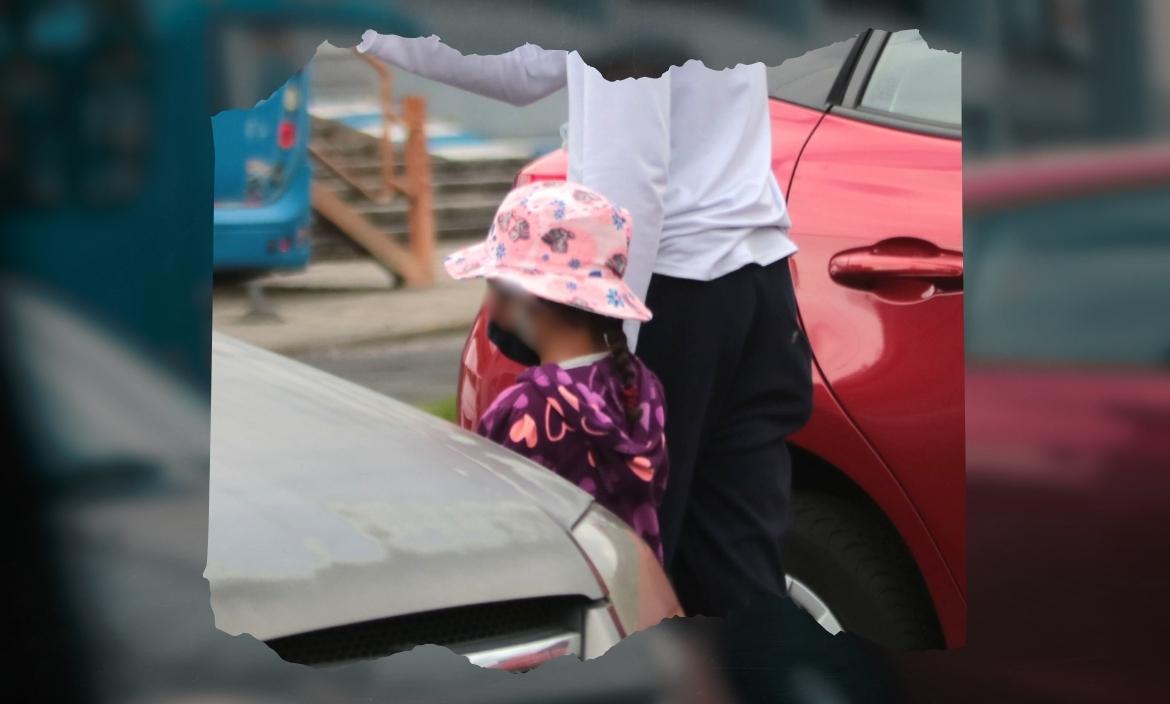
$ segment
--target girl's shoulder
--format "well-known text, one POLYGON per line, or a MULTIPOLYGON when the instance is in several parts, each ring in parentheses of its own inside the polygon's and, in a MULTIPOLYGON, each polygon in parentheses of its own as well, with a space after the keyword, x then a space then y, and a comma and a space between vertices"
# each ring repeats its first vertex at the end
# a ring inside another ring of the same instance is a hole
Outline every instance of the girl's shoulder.
POLYGON ((560 385, 566 385, 574 383, 573 372, 577 370, 567 370, 554 363, 548 363, 527 369, 518 376, 515 385, 523 385, 527 390, 537 393, 546 393, 560 385))
POLYGON ((524 372, 512 384, 500 392, 484 413, 484 417, 502 415, 506 416, 514 410, 521 408, 533 397, 539 395, 536 386, 531 379, 527 379, 524 372))
POLYGON ((477 433, 501 443, 509 427, 529 409, 540 403, 536 391, 529 382, 518 379, 515 383, 505 389, 499 394, 482 414, 476 426, 477 433))

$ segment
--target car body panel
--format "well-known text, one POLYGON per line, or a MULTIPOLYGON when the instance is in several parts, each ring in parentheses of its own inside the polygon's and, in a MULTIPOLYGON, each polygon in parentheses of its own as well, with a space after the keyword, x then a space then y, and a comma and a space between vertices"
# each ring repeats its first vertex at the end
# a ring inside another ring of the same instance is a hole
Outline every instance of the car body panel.
POLYGON ((391 616, 492 601, 568 594, 600 599, 604 592, 569 532, 592 503, 590 496, 541 467, 476 436, 384 396, 280 356, 217 335, 213 344, 210 510, 207 571, 218 628, 230 633, 249 633, 262 639, 391 616))
POLYGON ((802 151, 806 143, 824 116, 823 111, 792 104, 779 100, 769 100, 769 106, 772 129, 772 171, 783 193, 789 194, 791 179, 802 151))
MULTIPOLYGON (((911 498, 942 553, 960 590, 965 586, 964 510, 963 341, 963 303, 960 277, 957 291, 933 291, 915 279, 895 282, 896 286, 871 291, 842 285, 831 273, 834 258, 845 251, 870 250, 879 243, 916 238, 910 249, 930 258, 931 248, 962 255, 961 141, 890 129, 830 114, 824 118, 804 149, 789 196, 793 238, 801 249, 794 261, 798 304, 818 365, 836 397, 911 498)), ((854 462, 837 465, 853 477, 854 462)))
POLYGON ((520 186, 539 181, 549 180, 562 181, 566 179, 568 170, 568 158, 567 151, 562 148, 548 153, 534 160, 524 167, 516 176, 515 186, 520 186))
MULTIPOLYGON (((929 529, 907 491, 887 466, 835 397, 820 370, 814 364, 813 377, 813 412, 808 423, 789 440, 790 444, 807 452, 841 471, 871 500, 897 530, 918 567, 932 599, 944 639, 948 647, 960 647, 966 642, 966 600, 929 529)), ((803 478, 798 473, 793 482, 799 486, 803 478)))
POLYGON ((461 427, 472 431, 476 426, 481 414, 501 392, 513 383, 523 367, 504 356, 490 340, 487 333, 487 317, 482 307, 473 324, 462 354, 457 402, 458 422, 461 427))

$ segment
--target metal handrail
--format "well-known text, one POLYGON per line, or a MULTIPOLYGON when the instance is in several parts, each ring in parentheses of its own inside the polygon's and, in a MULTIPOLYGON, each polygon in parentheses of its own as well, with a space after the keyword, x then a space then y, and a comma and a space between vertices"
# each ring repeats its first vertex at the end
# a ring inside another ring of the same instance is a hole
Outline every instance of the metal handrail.
POLYGON ((381 165, 383 184, 381 199, 386 201, 396 193, 402 192, 401 185, 394 177, 394 153, 390 127, 395 123, 401 124, 402 121, 395 112, 393 104, 393 73, 388 65, 372 58, 354 48, 353 51, 364 61, 375 70, 379 77, 382 118, 383 116, 382 137, 380 141, 381 165))
POLYGON ((312 200, 314 209, 391 271, 399 275, 408 286, 430 286, 434 278, 433 264, 436 233, 426 128, 426 101, 420 96, 408 96, 403 99, 403 115, 397 115, 393 103, 393 74, 388 66, 361 53, 355 52, 379 75, 382 121, 382 136, 379 142, 381 161, 382 188, 376 192, 364 186, 329 157, 310 145, 310 154, 323 167, 371 202, 385 202, 400 194, 408 199, 408 247, 404 248, 383 232, 351 204, 317 183, 313 183, 312 200), (395 176, 395 158, 391 130, 392 124, 400 124, 406 132, 402 158, 404 177, 400 179, 395 176))

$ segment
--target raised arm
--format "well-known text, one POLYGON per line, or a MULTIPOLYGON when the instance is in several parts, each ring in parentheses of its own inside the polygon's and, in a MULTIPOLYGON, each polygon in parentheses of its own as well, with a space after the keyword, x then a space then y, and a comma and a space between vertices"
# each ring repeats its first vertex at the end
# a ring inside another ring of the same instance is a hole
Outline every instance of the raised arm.
POLYGON ((546 50, 532 44, 526 44, 506 53, 497 55, 465 55, 441 42, 437 36, 411 38, 381 34, 368 29, 356 49, 411 73, 484 96, 519 106, 527 105, 549 95, 566 85, 566 52, 562 50, 546 50))

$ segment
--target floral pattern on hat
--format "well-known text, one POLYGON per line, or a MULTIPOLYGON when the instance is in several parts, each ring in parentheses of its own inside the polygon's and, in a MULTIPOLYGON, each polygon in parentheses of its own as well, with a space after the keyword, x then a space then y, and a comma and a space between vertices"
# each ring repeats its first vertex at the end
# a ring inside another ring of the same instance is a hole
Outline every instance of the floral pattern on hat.
POLYGON ((492 221, 485 241, 456 253, 445 261, 449 274, 456 278, 484 277, 506 281, 537 297, 620 319, 649 320, 650 312, 622 280, 628 268, 628 251, 632 227, 628 213, 597 192, 579 184, 551 181, 542 181, 513 190, 505 197, 492 221))
POLYGON ((625 254, 621 252, 616 252, 606 262, 606 266, 610 268, 618 277, 623 277, 625 273, 627 265, 627 258, 625 254))
POLYGON ((527 220, 523 219, 516 219, 508 231, 509 236, 513 242, 524 239, 529 239, 530 235, 530 226, 527 220))
POLYGON ((574 233, 563 228, 555 227, 546 232, 542 239, 555 252, 560 253, 564 253, 568 251, 569 240, 575 238, 574 233))

